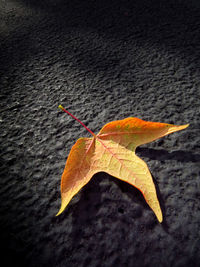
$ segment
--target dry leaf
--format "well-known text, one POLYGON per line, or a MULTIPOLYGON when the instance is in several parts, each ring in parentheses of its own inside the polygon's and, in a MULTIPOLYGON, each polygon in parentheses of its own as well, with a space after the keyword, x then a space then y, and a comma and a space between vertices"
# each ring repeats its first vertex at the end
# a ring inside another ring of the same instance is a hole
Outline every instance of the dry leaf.
POLYGON ((61 196, 62 200, 61 207, 57 215, 62 213, 72 198, 83 186, 87 184, 95 173, 100 172, 105 172, 132 185, 141 191, 146 201, 156 215, 159 222, 162 222, 163 218, 159 202, 157 198, 155 187, 149 170, 145 162, 136 155, 135 152, 137 146, 153 141, 159 138, 179 130, 185 129, 189 124, 177 126, 170 124, 144 121, 140 119, 131 117, 121 120, 110 122, 103 127, 97 135, 96 135, 79 120, 61 106, 58 106, 64 111, 80 122, 94 137, 88 138, 79 138, 72 148, 68 157, 61 181, 61 196))

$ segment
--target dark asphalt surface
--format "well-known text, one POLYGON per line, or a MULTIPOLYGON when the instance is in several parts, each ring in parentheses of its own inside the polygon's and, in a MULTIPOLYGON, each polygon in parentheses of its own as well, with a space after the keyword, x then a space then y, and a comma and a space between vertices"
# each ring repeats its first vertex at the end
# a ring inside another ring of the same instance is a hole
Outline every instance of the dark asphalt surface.
POLYGON ((1 266, 52 267, 118 266, 127 267, 160 266, 165 267, 200 266, 200 100, 200 2, 196 0, 115 1, 47 0, 42 1, 24 0, 0 0, 0 188, 0 226, 1 266), (73 199, 63 214, 55 218, 60 206, 60 182, 67 156, 72 146, 80 136, 90 136, 83 127, 57 108, 59 103, 80 119, 93 131, 97 133, 105 123, 132 116, 146 120, 178 124, 190 124, 189 128, 138 148, 137 154, 146 161, 153 176, 164 217, 164 223, 160 224, 137 189, 104 173, 98 173, 73 199))

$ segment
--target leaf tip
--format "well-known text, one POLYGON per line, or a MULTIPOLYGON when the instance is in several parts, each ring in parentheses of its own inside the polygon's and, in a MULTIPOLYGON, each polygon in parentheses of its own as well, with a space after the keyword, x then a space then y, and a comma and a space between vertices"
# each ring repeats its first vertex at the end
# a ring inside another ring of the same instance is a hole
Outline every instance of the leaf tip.
POLYGON ((55 216, 57 217, 58 216, 62 213, 59 211, 55 216))
POLYGON ((62 206, 61 207, 57 214, 55 215, 56 217, 60 215, 63 211, 64 210, 62 206))
POLYGON ((158 201, 158 207, 155 209, 153 209, 154 212, 158 221, 160 222, 158 223, 162 223, 163 221, 163 217, 162 212, 158 201))
POLYGON ((169 125, 169 128, 167 134, 168 134, 182 130, 188 127, 189 125, 190 124, 186 124, 184 125, 169 125))
POLYGON ((180 130, 182 130, 188 127, 190 125, 188 124, 184 124, 186 125, 181 125, 179 126, 180 130))
POLYGON ((188 127, 189 125, 190 124, 186 124, 184 125, 180 125, 178 130, 182 130, 188 127))
POLYGON ((61 206, 57 214, 56 213, 56 217, 60 215, 65 209, 69 201, 70 200, 66 201, 64 196, 61 202, 61 206))
POLYGON ((161 216, 157 217, 160 224, 161 223, 163 222, 163 217, 161 213, 161 216))

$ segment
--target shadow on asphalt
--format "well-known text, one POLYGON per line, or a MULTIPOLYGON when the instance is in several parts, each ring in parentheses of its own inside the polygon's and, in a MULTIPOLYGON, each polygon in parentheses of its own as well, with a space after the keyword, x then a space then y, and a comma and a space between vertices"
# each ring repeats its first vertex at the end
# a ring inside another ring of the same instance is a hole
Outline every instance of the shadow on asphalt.
MULTIPOLYGON (((58 32, 60 40, 57 40, 57 48, 54 52, 59 54, 59 43, 63 46, 64 37, 68 34, 70 30, 83 29, 91 29, 105 38, 105 42, 109 42, 109 38, 114 38, 116 41, 121 40, 128 42, 131 40, 139 40, 139 44, 143 45, 152 43, 159 47, 161 46, 167 51, 172 51, 179 54, 187 60, 191 64, 191 68, 195 71, 199 65, 199 58, 196 53, 199 47, 200 33, 198 25, 198 19, 200 15, 200 5, 195 1, 189 4, 187 1, 175 1, 171 0, 163 1, 158 0, 152 1, 142 1, 138 0, 132 1, 123 1, 125 2, 111 0, 87 1, 76 0, 72 1, 61 0, 51 1, 20 0, 19 2, 25 6, 33 9, 33 17, 39 11, 44 13, 49 19, 45 19, 44 23, 38 22, 37 15, 31 25, 27 25, 27 21, 22 19, 23 29, 17 29, 7 40, 2 47, 3 56, 1 64, 9 67, 9 62, 12 62, 13 53, 10 53, 10 46, 18 53, 20 49, 21 56, 15 57, 16 63, 25 58, 33 57, 42 48, 38 46, 38 51, 33 49, 34 41, 31 37, 33 32, 37 30, 37 38, 47 38, 45 46, 48 50, 55 41, 52 37, 48 40, 48 36, 58 32)), ((98 51, 86 53, 87 47, 82 46, 78 55, 81 69, 95 69, 97 63, 95 59, 98 51), (92 59, 88 63, 88 58, 92 59)), ((117 64, 117 56, 112 54, 112 47, 110 47, 110 53, 106 53, 99 50, 100 56, 103 60, 101 61, 104 69, 113 64, 117 64), (116 62, 113 61, 115 57, 116 62)), ((65 60, 64 55, 70 52, 67 50, 62 52, 62 60, 65 60)), ((35 39, 35 47, 37 47, 38 39, 35 39)), ((122 46, 120 50, 126 49, 126 46, 122 46)), ((73 48, 71 52, 73 58, 73 48)), ((77 50, 79 48, 77 43, 77 50)))

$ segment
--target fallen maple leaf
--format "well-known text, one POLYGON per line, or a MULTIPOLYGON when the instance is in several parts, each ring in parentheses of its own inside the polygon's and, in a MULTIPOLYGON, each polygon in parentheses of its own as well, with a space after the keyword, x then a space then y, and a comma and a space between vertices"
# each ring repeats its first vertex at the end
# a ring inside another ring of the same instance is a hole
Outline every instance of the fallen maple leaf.
POLYGON ((136 155, 135 152, 137 146, 150 142, 173 132, 181 130, 187 127, 190 124, 177 126, 170 124, 144 121, 140 119, 131 117, 121 120, 110 122, 103 127, 97 135, 96 135, 89 129, 78 119, 60 105, 59 108, 71 116, 84 126, 93 136, 92 138, 79 138, 70 151, 61 180, 61 198, 62 200, 61 207, 57 215, 62 213, 72 198, 83 186, 87 184, 95 173, 103 171, 111 175, 132 185, 141 191, 146 201, 157 217, 159 222, 163 221, 162 213, 159 202, 157 198, 155 187, 149 170, 145 162, 136 155))

